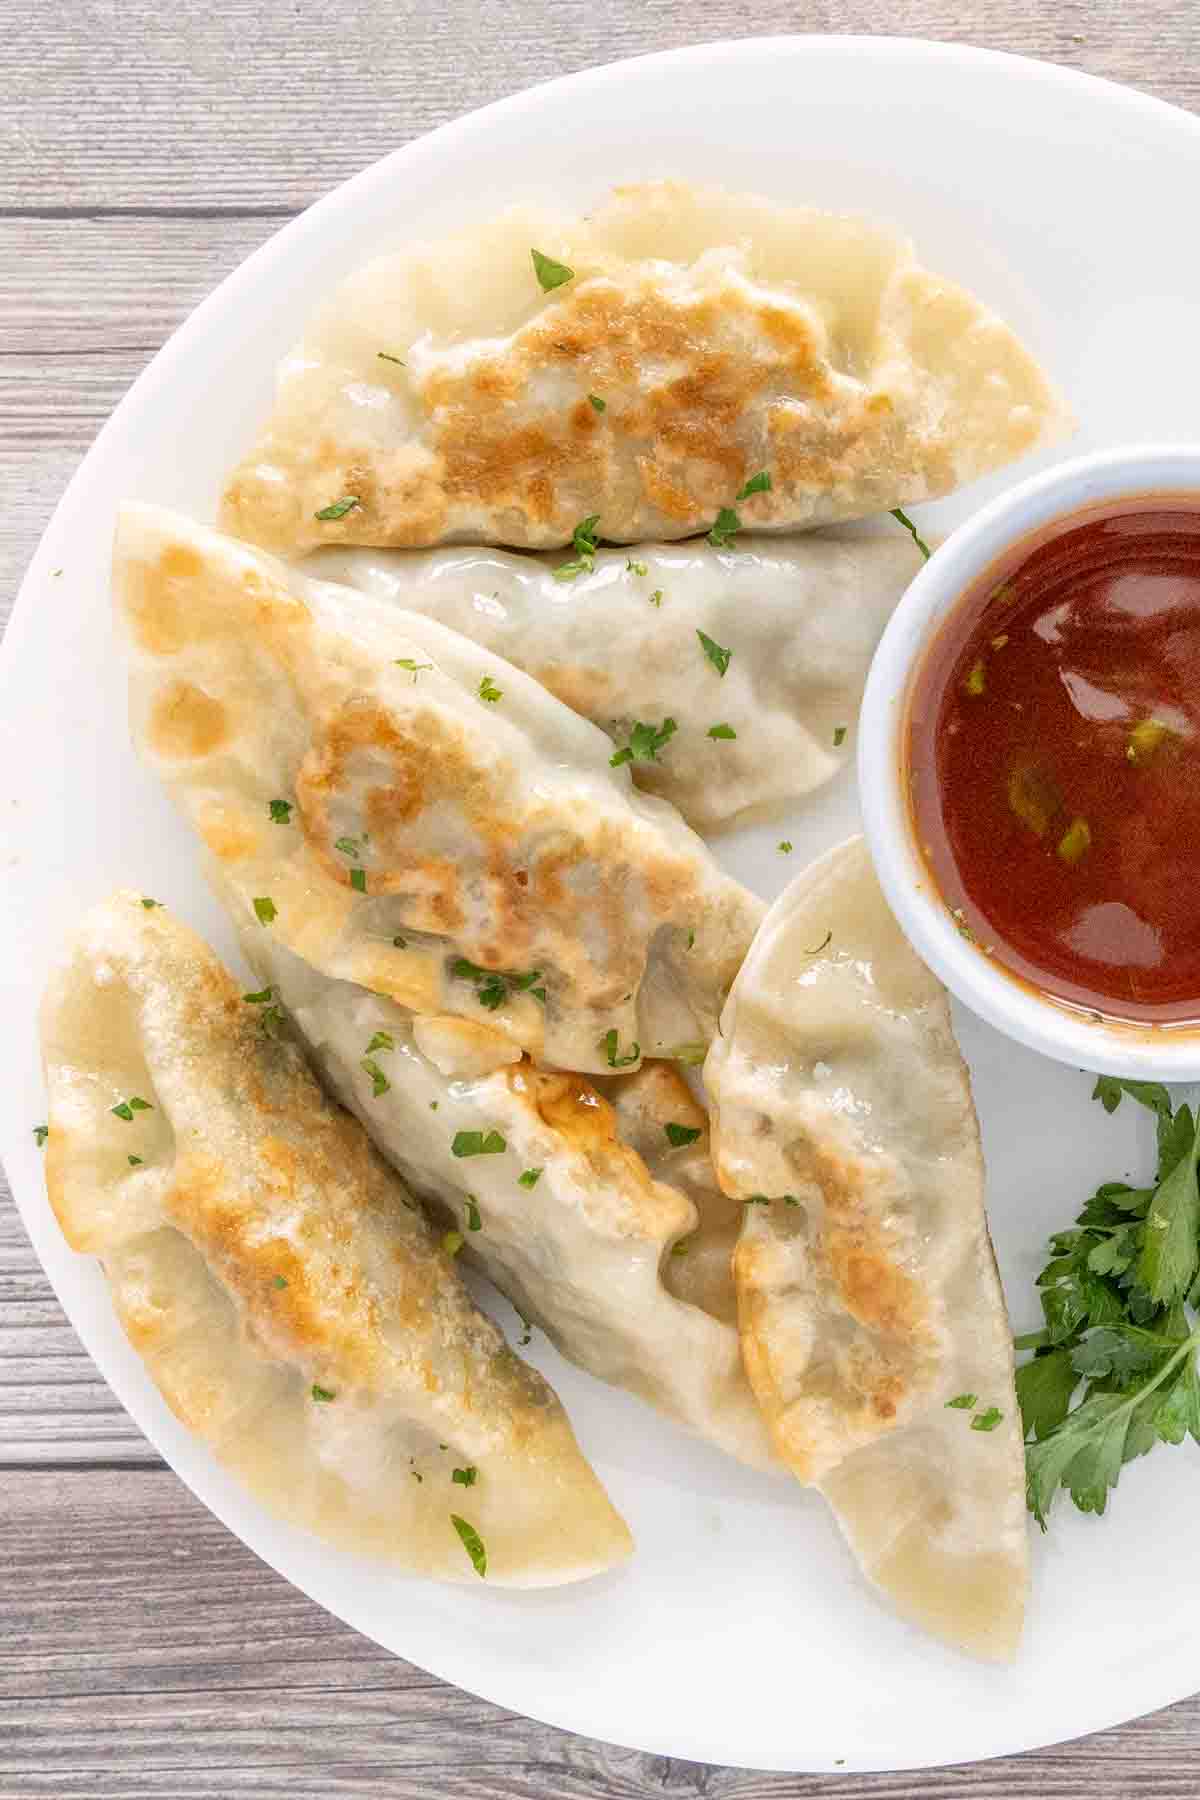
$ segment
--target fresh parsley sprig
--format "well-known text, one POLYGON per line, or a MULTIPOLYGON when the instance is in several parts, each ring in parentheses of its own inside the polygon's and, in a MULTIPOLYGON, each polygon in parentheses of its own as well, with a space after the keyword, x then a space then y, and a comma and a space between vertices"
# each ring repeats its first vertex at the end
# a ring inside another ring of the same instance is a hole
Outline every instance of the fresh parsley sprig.
POLYGON ((1016 1385, 1026 1433, 1027 1505, 1043 1528, 1057 1491, 1064 1488, 1081 1511, 1101 1514, 1125 1464, 1161 1443, 1179 1443, 1189 1434, 1200 1444, 1200 1382, 1195 1354, 1200 1346, 1200 1198, 1200 1121, 1186 1104, 1176 1110, 1161 1084, 1098 1078, 1093 1095, 1111 1114, 1126 1094, 1156 1113, 1158 1166, 1153 1186, 1136 1188, 1124 1182, 1103 1183, 1088 1200, 1071 1228, 1050 1238, 1051 1259, 1038 1278, 1045 1328, 1016 1340, 1018 1350, 1033 1349, 1034 1357, 1017 1370, 1016 1385))

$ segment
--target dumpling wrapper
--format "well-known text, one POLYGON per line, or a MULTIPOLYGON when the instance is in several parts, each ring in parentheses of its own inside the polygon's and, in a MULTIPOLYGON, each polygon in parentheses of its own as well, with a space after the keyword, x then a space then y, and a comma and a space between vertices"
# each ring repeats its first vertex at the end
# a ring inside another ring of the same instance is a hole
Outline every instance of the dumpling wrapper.
POLYGON ((718 1178, 726 1192, 749 1201, 734 1264, 745 1362, 779 1452, 801 1481, 821 1488, 865 1572, 902 1615, 961 1649, 991 1659, 1011 1657, 1021 1632, 1028 1581, 1024 1459, 1011 1336, 984 1215, 984 1170, 967 1073, 952 1034, 945 992, 907 944, 881 896, 864 842, 856 837, 800 875, 772 907, 731 994, 706 1065, 718 1178), (1002 1415, 991 1430, 972 1426, 994 1408, 1002 1415))
POLYGON ((237 536, 285 552, 335 542, 416 547, 459 541, 548 548, 569 543, 579 522, 598 514, 600 535, 617 542, 680 538, 708 529, 722 508, 737 506, 748 529, 788 529, 837 522, 940 496, 1060 437, 1070 426, 1062 403, 1031 355, 986 304, 920 264, 906 239, 868 221, 670 181, 621 188, 583 219, 520 207, 441 241, 416 243, 361 267, 324 300, 279 373, 273 414, 225 490, 221 523, 237 536), (533 248, 573 270, 572 278, 544 293, 534 272, 533 248), (744 484, 767 470, 772 488, 737 501, 744 484))
POLYGON ((624 746, 635 722, 674 719, 679 730, 656 759, 631 763, 634 783, 673 802, 697 830, 717 829, 745 811, 807 793, 829 780, 852 754, 852 734, 871 658, 888 617, 924 559, 911 537, 890 522, 887 534, 823 533, 776 540, 748 540, 725 552, 703 541, 675 547, 636 545, 632 554, 601 551, 573 580, 556 579, 559 556, 537 560, 488 549, 427 552, 325 551, 308 566, 314 576, 344 582, 448 626, 521 668, 624 746), (713 740, 707 731, 718 722, 731 726, 737 737, 713 740), (718 648, 706 651, 700 632, 718 648))
POLYGON ((115 556, 116 599, 128 642, 133 739, 194 825, 244 915, 272 934, 321 972, 368 987, 423 1015, 457 1012, 488 1025, 546 1063, 599 1072, 707 1040, 763 910, 760 902, 724 873, 670 805, 633 789, 626 767, 611 768, 612 742, 518 670, 433 621, 344 587, 312 582, 262 554, 162 509, 130 505, 121 512, 115 556), (492 1008, 483 978, 455 971, 459 961, 517 977, 492 1008), (271 803, 283 803, 285 822, 274 822, 271 803))
POLYGON ((169 1405, 271 1511, 344 1548, 385 1558, 406 1571, 458 1582, 478 1579, 451 1515, 463 1517, 483 1539, 490 1583, 536 1587, 581 1579, 621 1562, 632 1548, 629 1534, 582 1455, 556 1395, 476 1306, 397 1178, 371 1147, 357 1123, 323 1095, 285 1025, 251 1002, 194 933, 134 893, 120 893, 89 913, 47 986, 41 1024, 50 1113, 46 1171, 51 1204, 72 1247, 102 1257, 118 1318, 169 1405), (477 1469, 470 1487, 452 1482, 454 1467, 477 1469))
MULTIPOLYGON (((675 1165, 690 1161, 688 1150, 670 1151, 664 1132, 654 1178, 637 1152, 622 1141, 612 1106, 586 1077, 537 1069, 485 1029, 457 1017, 415 1018, 382 997, 320 976, 265 934, 244 936, 258 972, 290 1012, 330 1087, 354 1112, 412 1189, 432 1203, 443 1225, 460 1233, 464 1249, 525 1317, 542 1328, 562 1354, 602 1380, 632 1392, 739 1460, 761 1467, 775 1464, 767 1432, 745 1375, 735 1325, 675 1296, 665 1283, 674 1245, 697 1228, 697 1208, 672 1181, 675 1165)), ((681 1124, 697 1109, 679 1081, 681 1124)))

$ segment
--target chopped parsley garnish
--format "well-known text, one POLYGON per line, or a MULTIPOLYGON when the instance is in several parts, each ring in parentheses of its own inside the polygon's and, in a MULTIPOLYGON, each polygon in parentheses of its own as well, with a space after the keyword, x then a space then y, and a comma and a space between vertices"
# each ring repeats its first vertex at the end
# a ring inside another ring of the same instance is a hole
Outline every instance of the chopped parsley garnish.
POLYGON ((628 559, 626 566, 627 572, 630 572, 639 577, 645 577, 648 573, 648 565, 643 561, 632 559, 628 559))
POLYGON ((352 510, 361 506, 360 500, 355 496, 347 496, 317 511, 314 516, 319 521, 326 521, 339 520, 346 516, 352 510))
POLYGON ((901 508, 891 509, 891 515, 908 531, 924 558, 928 560, 931 554, 929 547, 919 534, 914 524, 901 508))
POLYGON ((840 725, 834 728, 833 739, 833 746, 838 749, 844 744, 847 734, 847 727, 844 725, 840 725))
POLYGON ((378 351, 376 354, 379 359, 387 361, 402 367, 406 366, 405 361, 394 355, 385 351, 378 351))
MULTIPOLYGON (((459 1515, 451 1514, 451 1522, 461 1541, 478 1575, 482 1578, 486 1576, 487 1564, 487 1554, 483 1541, 473 1526, 459 1515)), ((551 286, 559 284, 552 282, 551 286)), ((570 272, 565 274, 569 278, 570 272)))
POLYGON ((650 603, 656 607, 661 607, 664 596, 663 589, 654 589, 649 597, 650 603))
POLYGON ((256 1005, 270 1005, 274 999, 274 991, 271 985, 259 991, 244 993, 241 999, 246 1003, 256 1005))
POLYGON ((714 547, 725 548, 729 546, 738 532, 742 529, 742 522, 738 513, 733 508, 723 507, 719 511, 715 520, 708 534, 708 540, 714 547))
POLYGON ((690 1127, 674 1122, 667 1122, 664 1126, 664 1132, 672 1147, 683 1147, 696 1141, 701 1135, 701 1129, 690 1127))
POLYGON ((710 739, 721 740, 735 740, 738 733, 727 723, 718 723, 708 729, 707 735, 710 739))
POLYGON ((464 1468, 455 1468, 452 1472, 452 1481, 467 1488, 475 1485, 477 1478, 477 1470, 475 1466, 471 1465, 464 1468))
POLYGON ((420 672, 434 668, 431 663, 420 663, 412 658, 394 659, 395 665, 412 674, 414 684, 417 680, 420 672))
POLYGON ((548 292, 553 290, 573 279, 575 272, 566 265, 546 255, 535 248, 531 248, 531 257, 536 277, 543 291, 548 292))
POLYGON ((311 1388, 311 1396, 314 1402, 332 1402, 336 1397, 336 1391, 326 1389, 318 1384, 314 1383, 311 1388))
POLYGON ((392 940, 393 947, 403 949, 407 948, 407 941, 403 936, 395 935, 392 940))
POLYGON ((359 856, 360 851, 360 841, 354 837, 344 836, 335 841, 335 848, 343 854, 351 858, 359 856))
POLYGON ((255 914, 260 924, 265 926, 274 921, 277 916, 277 910, 273 901, 270 897, 255 897, 252 903, 255 914))
POLYGON ((112 1114, 125 1121, 131 1121, 135 1112, 146 1110, 153 1110, 151 1104, 139 1096, 133 1095, 126 1101, 122 1101, 110 1108, 112 1114))
POLYGON ((524 1188, 531 1189, 536 1185, 543 1171, 541 1167, 525 1169, 518 1178, 518 1184, 524 1188))
POLYGON ((502 698, 503 690, 498 687, 489 675, 485 675, 480 681, 478 688, 478 695, 485 702, 494 704, 502 698))
POLYGON ((694 948, 695 942, 695 930, 689 930, 686 940, 685 946, 686 950, 690 951, 694 948))
POLYGON ((373 1058, 368 1056, 363 1058, 361 1066, 371 1079, 372 1085, 373 1097, 378 1097, 388 1091, 391 1085, 388 1078, 373 1058))
POLYGON ((1002 1421, 1004 1415, 1001 1410, 993 1405, 971 1419, 971 1429, 975 1431, 990 1432, 1002 1421))
POLYGON ((1088 822, 1083 817, 1075 817, 1059 841, 1057 851, 1059 858, 1070 866, 1078 865, 1090 848, 1092 836, 1088 822))
POLYGON ((781 854, 788 855, 792 853, 794 847, 792 841, 788 840, 780 840, 777 847, 781 854))
POLYGON ((388 1051, 394 1051, 395 1045, 392 1035, 385 1031, 376 1031, 373 1035, 366 1048, 366 1054, 370 1055, 379 1050, 388 1051))
POLYGON ((600 1041, 600 1047, 604 1052, 609 1066, 614 1069, 629 1066, 637 1062, 641 1054, 639 1044, 634 1040, 630 1053, 624 1056, 619 1055, 619 1037, 616 1028, 610 1028, 600 1041))
POLYGON ((35 1145, 39 1148, 43 1147, 47 1140, 49 1133, 49 1128, 47 1124, 41 1124, 33 1127, 33 1133, 35 1140, 35 1145))
POLYGON ((606 411, 607 403, 603 398, 593 393, 589 393, 588 400, 592 407, 599 415, 606 411))
POLYGON ((977 1395, 973 1393, 964 1393, 956 1396, 945 1403, 947 1408, 965 1410, 973 1409, 977 1403, 977 1395))
POLYGON ((275 1289, 279 1290, 286 1289, 289 1284, 286 1278, 280 1274, 276 1274, 273 1278, 272 1285, 275 1289))
POLYGON ((494 1011, 513 993, 528 991, 544 1005, 547 997, 544 986, 535 985, 541 982, 541 971, 536 969, 522 973, 486 970, 462 958, 457 958, 451 965, 451 976, 475 982, 478 1001, 485 1009, 494 1011))
POLYGON ((680 1257, 688 1253, 688 1238, 683 1238, 678 1241, 672 1246, 671 1253, 672 1257, 680 1257))
POLYGON ((575 553, 574 558, 552 571, 556 580, 574 580, 580 573, 590 573, 593 569, 598 546, 596 530, 599 524, 600 514, 589 516, 575 526, 572 536, 572 543, 575 553))
POLYGON ((268 806, 270 821, 279 824, 290 824, 292 804, 283 799, 272 799, 268 806))
POLYGON ((455 1134, 451 1147, 453 1156, 463 1158, 484 1154, 501 1154, 506 1148, 506 1141, 498 1131, 492 1130, 485 1132, 478 1130, 471 1131, 461 1130, 455 1134))
POLYGON ((727 671, 733 654, 732 650, 721 646, 703 631, 698 629, 697 635, 706 657, 717 671, 719 676, 723 678, 727 671))
POLYGON ((770 1197, 763 1194, 755 1194, 744 1198, 743 1205, 770 1205, 770 1197))
POLYGON ((658 752, 667 744, 678 728, 675 720, 667 716, 659 728, 651 723, 635 722, 632 726, 628 745, 617 750, 610 758, 610 765, 615 767, 631 761, 653 761, 658 759, 658 752))
POLYGON ((127 1157, 128 1164, 132 1167, 141 1166, 143 1163, 143 1158, 131 1153, 127 1157))
POLYGON ((773 483, 770 471, 763 470, 751 477, 744 485, 735 497, 738 502, 743 501, 758 493, 771 491, 773 483))
POLYGON ((456 1230, 450 1230, 443 1235, 442 1242, 442 1247, 446 1254, 452 1258, 458 1255, 465 1241, 462 1234, 456 1230))
POLYGON ((162 904, 156 900, 146 896, 141 897, 141 904, 144 909, 149 910, 160 908, 162 904))
POLYGON ((350 885, 355 891, 365 894, 367 890, 367 878, 365 869, 361 867, 354 867, 349 870, 350 885))
POLYGON ((465 1199, 464 1209, 466 1218, 467 1230, 478 1233, 482 1228, 482 1221, 479 1207, 474 1197, 469 1195, 465 1199))
POLYGON ((971 697, 978 697, 984 694, 986 690, 986 672, 984 663, 982 659, 977 659, 962 683, 964 692, 971 697))
POLYGON ((1195 1363, 1200 1331, 1196 1316, 1200 1295, 1200 1128, 1187 1104, 1175 1110, 1163 1085, 1100 1077, 1092 1095, 1111 1113, 1126 1093, 1156 1115, 1158 1164, 1153 1186, 1135 1188, 1120 1180, 1100 1185, 1070 1228, 1050 1238, 1051 1259, 1038 1279, 1045 1329, 1016 1339, 1016 1349, 1036 1352, 1015 1374, 1026 1441, 1028 1506, 1042 1527, 1060 1486, 1083 1512, 1101 1513, 1125 1463, 1150 1451, 1158 1442, 1178 1444, 1188 1435, 1200 1443, 1200 1381, 1195 1363))

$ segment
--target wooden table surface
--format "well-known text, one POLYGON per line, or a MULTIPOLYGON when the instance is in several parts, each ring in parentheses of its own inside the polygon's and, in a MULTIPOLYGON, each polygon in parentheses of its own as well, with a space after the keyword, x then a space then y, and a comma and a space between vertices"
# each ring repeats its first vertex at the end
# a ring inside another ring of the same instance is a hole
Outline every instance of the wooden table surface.
MULTIPOLYGON (((0 600, 8 604, 53 506, 95 433, 154 351, 201 297, 285 219, 382 153, 479 104, 569 70, 694 41, 786 31, 880 32, 960 40, 1054 60, 1133 84, 1185 107, 1200 107, 1200 9, 1170 0, 739 0, 438 0, 175 0, 60 0, 42 9, 0 0, 3 53, 0 178, 0 600)), ((0 1798, 222 1800, 235 1793, 292 1800, 611 1796, 771 1800, 822 1793, 836 1800, 1020 1796, 1030 1800, 1189 1796, 1199 1789, 1200 1699, 1065 1748, 933 1774, 866 1777, 769 1776, 630 1753, 530 1723, 447 1686, 358 1637, 267 1570, 181 1487, 112 1398, 64 1319, 4 1191, 0 1206, 0 1798)))

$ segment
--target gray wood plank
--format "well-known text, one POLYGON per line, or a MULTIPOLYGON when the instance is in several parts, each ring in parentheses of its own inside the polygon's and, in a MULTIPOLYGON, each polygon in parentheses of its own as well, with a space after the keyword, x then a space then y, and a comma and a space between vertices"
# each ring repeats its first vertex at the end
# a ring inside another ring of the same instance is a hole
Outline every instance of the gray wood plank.
MULTIPOLYGON (((1065 61, 1200 109, 1200 14, 1171 0, 1051 0, 759 0, 712 0, 700 11, 681 0, 538 0, 519 10, 498 0, 216 0, 69 0, 32 18, 19 0, 0 0, 6 50, 0 170, 0 618, 61 489, 105 418, 161 341, 215 283, 286 217, 383 152, 481 103, 575 68, 697 40, 785 31, 882 31, 972 42, 1065 61)), ((0 1195, 0 1617, 0 1796, 138 1800, 426 1797, 521 1800, 599 1796, 772 1800, 828 1793, 836 1800, 1167 1799, 1195 1793, 1200 1700, 1061 1750, 953 1772, 859 1779, 769 1777, 636 1755, 539 1727, 458 1692, 379 1650, 299 1596, 224 1531, 162 1466, 100 1380, 54 1301, 6 1195, 0 1195)))
POLYGON ((1073 1800, 1079 1795, 1192 1799, 1200 1700, 1090 1740, 1085 1766, 1075 1750, 1055 1750, 964 1769, 878 1777, 773 1776, 639 1755, 532 1723, 442 1684, 363 1640, 299 1594, 237 1542, 166 1472, 0 1472, 0 1616, 5 1624, 0 1669, 0 1800, 31 1796, 219 1800, 232 1793, 264 1800, 358 1800, 385 1794, 398 1800, 580 1800, 607 1795, 624 1800, 793 1800, 819 1795, 849 1800, 1008 1800, 1015 1794, 1073 1800))

